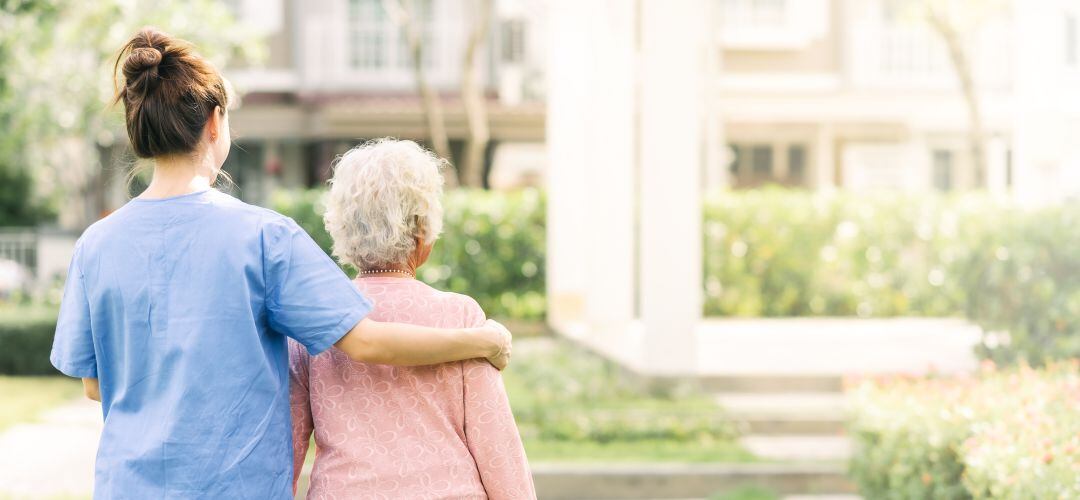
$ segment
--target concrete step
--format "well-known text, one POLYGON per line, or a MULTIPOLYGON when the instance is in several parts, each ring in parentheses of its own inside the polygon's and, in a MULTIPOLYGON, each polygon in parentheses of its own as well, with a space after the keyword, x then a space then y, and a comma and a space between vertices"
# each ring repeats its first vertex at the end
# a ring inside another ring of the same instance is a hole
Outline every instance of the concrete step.
POLYGON ((854 487, 846 477, 846 467, 841 464, 785 464, 775 463, 729 464, 538 464, 531 465, 538 495, 541 500, 616 500, 707 498, 715 493, 750 486, 765 487, 782 495, 797 494, 845 494, 854 492, 854 487))
POLYGON ((765 393, 780 394, 803 393, 827 393, 840 394, 843 390, 843 377, 839 375, 825 374, 784 375, 770 374, 730 374, 728 375, 708 375, 700 378, 701 388, 708 392, 717 393, 744 393, 761 394, 765 393))
POLYGON ((740 439, 741 444, 748 450, 760 458, 769 460, 807 462, 831 462, 844 463, 852 456, 852 442, 847 436, 803 435, 784 435, 780 436, 758 435, 748 435, 740 439))
POLYGON ((802 434, 838 435, 843 433, 846 415, 846 400, 842 393, 723 393, 716 395, 716 400, 733 419, 742 423, 745 432, 761 435, 779 435, 802 434))
POLYGON ((862 500, 862 496, 854 494, 825 494, 823 495, 792 495, 784 496, 781 500, 862 500))

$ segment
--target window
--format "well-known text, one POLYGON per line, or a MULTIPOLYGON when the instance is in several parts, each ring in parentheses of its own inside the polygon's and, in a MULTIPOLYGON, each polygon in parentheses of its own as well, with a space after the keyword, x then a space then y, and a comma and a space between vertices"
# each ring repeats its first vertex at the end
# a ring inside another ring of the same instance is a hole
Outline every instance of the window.
POLYGON ((379 0, 350 0, 347 13, 349 30, 350 66, 359 69, 377 69, 386 65, 386 24, 393 24, 387 17, 379 0))
MULTIPOLYGON (((376 70, 392 68, 409 68, 412 64, 412 56, 408 43, 399 26, 387 13, 380 0, 348 0, 347 11, 349 55, 348 61, 351 68, 363 70, 376 70)), ((424 51, 424 64, 428 67, 434 66, 436 47, 433 4, 431 0, 403 0, 404 7, 408 9, 421 34, 424 51)))
POLYGON ((1080 36, 1077 16, 1073 13, 1065 16, 1065 61, 1068 66, 1077 66, 1080 62, 1080 36))
POLYGON ((726 26, 751 27, 782 27, 786 25, 787 0, 720 0, 718 12, 721 18, 721 24, 726 26))
POLYGON ((931 29, 928 24, 920 22, 919 5, 911 0, 887 0, 882 2, 880 14, 880 29, 868 43, 865 50, 878 53, 874 59, 878 66, 877 71, 884 75, 923 78, 930 78, 949 73, 949 67, 946 48, 940 40, 940 36, 931 29))
POLYGON ((793 145, 788 147, 788 171, 787 180, 790 185, 800 186, 804 184, 806 169, 806 150, 805 146, 799 145, 793 145))
POLYGON ((521 63, 524 59, 524 21, 520 19, 509 19, 502 22, 500 39, 501 43, 501 51, 500 51, 502 62, 512 64, 521 63))
POLYGON ((767 145, 755 146, 750 149, 750 163, 752 171, 755 177, 764 176, 771 176, 773 169, 773 151, 771 147, 767 145))
POLYGON ((934 188, 944 192, 950 191, 954 188, 953 169, 953 152, 946 150, 935 150, 933 153, 933 182, 934 188))
POLYGON ((743 142, 730 144, 731 160, 729 167, 729 178, 732 188, 750 188, 770 184, 776 184, 794 186, 805 186, 808 167, 808 149, 805 143, 788 143, 743 142))

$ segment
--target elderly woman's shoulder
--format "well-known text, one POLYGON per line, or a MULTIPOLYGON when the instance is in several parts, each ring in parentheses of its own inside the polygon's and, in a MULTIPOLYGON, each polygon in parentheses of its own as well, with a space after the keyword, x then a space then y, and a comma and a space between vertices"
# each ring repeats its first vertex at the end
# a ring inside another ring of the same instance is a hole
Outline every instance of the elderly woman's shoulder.
POLYGON ((439 293, 445 300, 461 310, 464 316, 470 324, 475 323, 481 324, 487 319, 486 315, 481 307, 475 299, 467 295, 448 291, 439 291, 439 293))

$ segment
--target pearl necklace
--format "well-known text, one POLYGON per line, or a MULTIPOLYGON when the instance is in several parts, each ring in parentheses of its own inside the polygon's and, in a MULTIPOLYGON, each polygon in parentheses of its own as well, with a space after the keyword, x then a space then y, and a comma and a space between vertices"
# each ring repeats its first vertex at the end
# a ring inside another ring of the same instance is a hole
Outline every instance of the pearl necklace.
POLYGON ((370 270, 363 270, 359 272, 359 275, 371 275, 382 274, 397 273, 404 274, 415 279, 415 275, 411 272, 405 270, 393 269, 372 269, 370 270))

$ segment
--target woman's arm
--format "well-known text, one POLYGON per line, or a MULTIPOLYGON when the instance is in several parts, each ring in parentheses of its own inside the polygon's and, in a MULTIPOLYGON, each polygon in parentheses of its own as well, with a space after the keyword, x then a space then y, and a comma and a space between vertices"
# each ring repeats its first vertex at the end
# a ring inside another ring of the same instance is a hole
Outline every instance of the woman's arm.
POLYGON ((334 345, 354 360, 372 363, 405 366, 427 365, 478 358, 486 359, 499 370, 508 365, 511 349, 511 334, 504 326, 490 319, 484 325, 476 328, 444 329, 397 323, 384 323, 364 318, 334 345))
POLYGON ((296 494, 298 481, 302 471, 307 454, 314 425, 310 404, 309 379, 309 360, 306 350, 297 342, 289 340, 289 349, 290 406, 292 418, 293 466, 293 494, 296 494))
POLYGON ((92 400, 100 402, 101 400, 99 382, 97 378, 82 378, 85 396, 92 400))
POLYGON ((474 361, 466 361, 463 366, 464 408, 464 428, 467 446, 476 464, 483 485, 489 498, 493 500, 508 500, 535 499, 536 495, 524 448, 514 419, 500 374, 485 363, 474 361))

